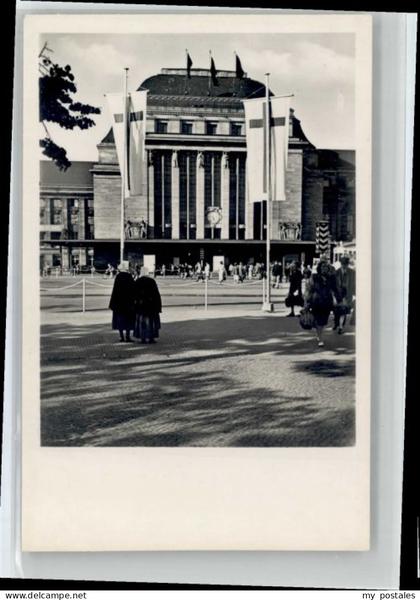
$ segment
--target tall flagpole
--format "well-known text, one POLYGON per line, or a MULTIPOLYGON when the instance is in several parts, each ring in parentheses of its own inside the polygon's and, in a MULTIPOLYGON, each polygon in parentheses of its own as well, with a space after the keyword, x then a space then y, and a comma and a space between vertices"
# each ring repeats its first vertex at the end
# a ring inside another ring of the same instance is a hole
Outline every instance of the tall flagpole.
POLYGON ((266 136, 265 140, 266 148, 266 182, 267 190, 266 213, 266 297, 264 298, 263 311, 272 312, 273 306, 271 303, 271 288, 270 281, 271 277, 270 268, 270 263, 271 211, 271 143, 270 132, 271 128, 270 119, 269 73, 265 73, 266 81, 266 136))
POLYGON ((127 116, 127 106, 128 68, 124 68, 123 83, 123 154, 121 178, 121 209, 120 232, 120 264, 124 259, 125 226, 125 192, 127 172, 127 116))
POLYGON ((209 70, 208 87, 208 95, 210 95, 212 87, 211 70, 211 64, 212 54, 210 49, 209 52, 210 66, 209 70))
POLYGON ((186 61, 186 69, 185 82, 185 86, 184 93, 187 94, 188 72, 188 49, 185 49, 186 61))

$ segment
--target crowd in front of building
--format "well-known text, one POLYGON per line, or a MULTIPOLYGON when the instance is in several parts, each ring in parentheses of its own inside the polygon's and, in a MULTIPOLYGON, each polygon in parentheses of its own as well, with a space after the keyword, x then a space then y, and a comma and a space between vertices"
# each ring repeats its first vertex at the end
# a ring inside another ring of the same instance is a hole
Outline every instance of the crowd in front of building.
MULTIPOLYGON (((342 335, 348 318, 351 324, 355 323, 356 278, 355 270, 350 264, 350 258, 344 254, 334 266, 325 255, 321 257, 315 266, 303 265, 298 261, 288 264, 284 279, 281 265, 277 260, 270 265, 271 285, 278 289, 283 281, 289 286, 285 304, 290 310, 288 317, 299 316, 302 329, 315 329, 318 346, 324 347, 323 334, 332 313, 334 318, 333 330, 342 335), (301 309, 298 314, 294 311, 297 307, 301 309)), ((116 271, 109 265, 109 276, 113 277, 116 272, 109 308, 113 311, 112 328, 119 331, 121 342, 132 341, 131 333, 143 343, 154 343, 159 335, 162 302, 156 280, 146 267, 138 265, 130 269, 130 261, 123 261, 116 271)), ((241 283, 247 278, 251 279, 255 277, 262 279, 268 277, 264 264, 253 265, 233 264, 227 270, 222 260, 217 270, 218 283, 222 285, 229 275, 234 282, 241 283)), ((209 278, 211 274, 209 263, 198 262, 189 272, 183 266, 177 275, 194 278, 198 282, 209 278)), ((166 277, 166 266, 162 265, 160 272, 162 277, 166 277)))

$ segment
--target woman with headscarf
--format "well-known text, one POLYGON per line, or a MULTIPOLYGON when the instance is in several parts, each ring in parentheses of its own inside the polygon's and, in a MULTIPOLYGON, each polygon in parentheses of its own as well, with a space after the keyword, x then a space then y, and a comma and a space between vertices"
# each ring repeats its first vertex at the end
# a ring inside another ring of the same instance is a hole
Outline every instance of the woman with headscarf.
POLYGON ((288 295, 285 300, 286 306, 290 308, 290 313, 286 316, 291 317, 295 317, 294 306, 303 306, 304 302, 302 294, 302 281, 303 277, 302 275, 300 262, 296 261, 290 266, 289 277, 289 283, 290 283, 288 295))
POLYGON ((355 271, 349 267, 350 261, 348 255, 344 255, 339 258, 340 264, 340 268, 337 269, 335 274, 337 287, 341 300, 334 310, 334 330, 337 329, 339 334, 343 333, 343 331, 347 315, 350 314, 354 306, 355 290, 355 271))
POLYGON ((131 342, 130 331, 134 329, 134 321, 135 317, 134 306, 134 281, 132 276, 129 272, 129 261, 123 261, 118 267, 118 273, 115 278, 112 292, 110 300, 109 307, 113 312, 112 325, 113 330, 118 330, 120 335, 120 342, 131 342), (124 330, 126 335, 124 336, 124 330))
POLYGON ((161 298, 157 284, 155 280, 148 276, 148 272, 146 268, 142 267, 140 276, 135 282, 135 288, 134 292, 135 300, 135 313, 136 311, 134 334, 135 338, 140 338, 141 343, 155 343, 155 338, 159 337, 159 330, 161 326, 160 319, 160 314, 162 310, 161 298))
POLYGON ((309 309, 312 313, 319 347, 323 347, 324 343, 322 339, 324 327, 326 326, 331 312, 336 304, 340 301, 340 296, 337 289, 335 276, 332 272, 329 263, 322 259, 318 264, 316 269, 316 273, 313 273, 310 279, 306 290, 305 309, 309 309))

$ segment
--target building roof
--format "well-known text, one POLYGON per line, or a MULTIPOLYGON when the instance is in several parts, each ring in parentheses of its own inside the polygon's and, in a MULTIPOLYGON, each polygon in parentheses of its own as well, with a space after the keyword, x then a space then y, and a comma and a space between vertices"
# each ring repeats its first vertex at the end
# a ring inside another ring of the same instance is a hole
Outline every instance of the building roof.
MULTIPOLYGON (((191 77, 187 78, 187 69, 169 69, 163 68, 159 74, 149 77, 141 83, 137 90, 148 90, 147 101, 149 107, 187 108, 220 109, 224 111, 232 110, 240 113, 244 111, 243 99, 264 97, 266 93, 266 85, 245 75, 242 79, 236 78, 236 71, 217 71, 217 86, 211 84, 210 69, 191 69, 191 77)), ((291 109, 292 129, 292 138, 313 146, 304 133, 299 120, 294 115, 293 109, 291 109)), ((114 137, 112 127, 100 143, 114 143, 114 137)), ((270 95, 274 94, 270 90, 270 95)))
POLYGON ((92 175, 90 171, 95 163, 94 162, 76 161, 72 161, 71 166, 65 171, 60 171, 56 165, 50 160, 40 160, 40 181, 41 185, 46 186, 81 187, 87 187, 92 186, 92 175))
POLYGON ((150 96, 157 95, 183 96, 213 98, 240 98, 242 99, 250 97, 255 98, 265 96, 265 85, 260 82, 247 77, 237 78, 235 71, 218 71, 216 76, 218 85, 213 85, 211 81, 210 69, 191 69, 191 77, 188 79, 186 69, 162 69, 160 73, 148 78, 139 86, 138 90, 148 90, 150 96))
POLYGON ((318 154, 319 168, 324 169, 331 169, 335 170, 342 169, 355 170, 355 150, 340 150, 318 149, 318 154))

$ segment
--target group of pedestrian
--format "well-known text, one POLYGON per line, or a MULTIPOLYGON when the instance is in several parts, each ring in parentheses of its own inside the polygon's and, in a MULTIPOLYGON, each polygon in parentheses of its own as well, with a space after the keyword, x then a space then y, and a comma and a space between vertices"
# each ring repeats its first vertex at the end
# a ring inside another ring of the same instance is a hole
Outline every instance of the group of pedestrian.
POLYGON ((228 275, 233 279, 234 283, 244 283, 245 279, 251 280, 255 278, 260 279, 264 278, 266 275, 265 267, 264 263, 256 262, 257 263, 235 262, 230 262, 226 269, 225 264, 222 260, 217 268, 219 283, 221 283, 226 280, 228 275))
MULTIPOLYGON (((305 328, 315 328, 319 348, 324 346, 323 333, 331 314, 335 315, 333 330, 342 335, 348 316, 355 311, 355 271, 350 266, 350 259, 344 255, 340 259, 340 266, 337 270, 325 257, 321 258, 313 272, 309 266, 303 267, 297 260, 289 266, 289 289, 284 303, 290 310, 288 317, 301 316, 301 325, 305 319, 305 328), (301 307, 300 315, 296 315, 295 307, 301 307)), ((115 278, 109 308, 113 311, 112 328, 119 331, 121 342, 132 342, 131 333, 143 343, 154 343, 159 336, 162 307, 161 297, 156 282, 148 273, 145 267, 136 266, 134 274, 130 273, 128 261, 123 261, 118 267, 118 272, 115 278)), ((209 263, 197 263, 193 271, 198 281, 210 275, 209 263)), ((233 263, 232 276, 242 282, 247 277, 247 268, 241 263, 233 263)), ((279 287, 281 280, 281 265, 275 260, 272 270, 275 287, 279 287)), ((220 285, 227 278, 227 272, 224 262, 220 261, 217 271, 220 285)), ((260 271, 264 277, 264 265, 260 264, 260 271)))
POLYGON ((297 261, 290 266, 289 279, 289 291, 285 301, 286 305, 290 310, 288 317, 296 316, 294 311, 296 306, 303 307, 302 313, 310 314, 312 326, 315 330, 319 348, 324 346, 323 333, 331 314, 335 315, 333 329, 339 334, 343 333, 345 324, 348 317, 355 309, 355 271, 350 266, 350 260, 348 256, 341 256, 340 261, 340 267, 336 270, 326 258, 322 257, 316 267, 315 272, 310 272, 309 268, 302 269, 301 264, 297 261), (305 281, 305 289, 302 293, 302 285, 305 281))
POLYGON ((236 262, 229 264, 229 274, 233 277, 233 281, 236 283, 243 283, 246 278, 247 273, 246 266, 241 262, 238 263, 236 262))
POLYGON ((148 270, 144 267, 136 267, 134 276, 129 270, 129 261, 122 261, 118 268, 118 272, 115 278, 109 306, 112 311, 112 329, 118 331, 120 336, 120 342, 132 342, 131 331, 134 337, 140 339, 140 343, 155 343, 161 326, 160 317, 162 310, 161 296, 155 280, 148 275, 148 270))

